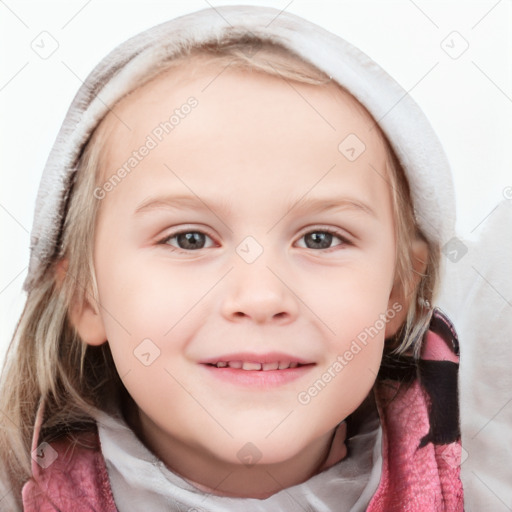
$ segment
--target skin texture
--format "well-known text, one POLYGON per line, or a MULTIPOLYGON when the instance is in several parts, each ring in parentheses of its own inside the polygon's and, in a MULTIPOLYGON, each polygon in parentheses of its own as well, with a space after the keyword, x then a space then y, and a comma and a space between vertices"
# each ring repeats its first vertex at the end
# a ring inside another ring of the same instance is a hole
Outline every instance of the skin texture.
POLYGON ((300 84, 261 74, 204 66, 192 73, 193 63, 171 73, 166 72, 124 98, 101 124, 106 138, 101 177, 106 181, 144 142, 148 134, 193 95, 199 104, 103 199, 96 230, 94 258, 100 300, 73 312, 73 320, 83 340, 93 345, 109 342, 119 375, 138 407, 130 422, 139 436, 171 469, 215 494, 263 498, 315 475, 326 458, 335 427, 360 405, 373 385, 381 360, 385 336, 404 317, 406 308, 375 335, 307 405, 297 398, 327 371, 360 333, 377 321, 401 296, 393 287, 395 266, 395 237, 389 184, 376 173, 386 176, 384 143, 354 99, 332 84, 322 87, 300 84), (243 350, 260 354, 275 351, 285 352, 315 364, 303 377, 270 390, 243 387, 214 378, 199 361, 243 350), (352 163, 337 148, 349 134, 356 134, 367 147, 352 163), (345 202, 333 209, 301 209, 307 199, 333 197, 322 206, 338 203, 337 196, 365 207, 345 202), (236 250, 248 235, 255 240, 248 251, 263 250, 253 263, 246 262, 236 250), (145 339, 152 355, 158 346, 159 356, 147 367, 133 354, 145 339), (259 460, 249 468, 241 462, 240 450, 252 450, 246 443, 256 446, 259 460), (339 231, 323 249, 312 235, 328 229, 339 231), (174 204, 167 196, 185 194, 200 199, 199 205, 174 204), (178 231, 199 233, 194 249, 174 234, 178 231))

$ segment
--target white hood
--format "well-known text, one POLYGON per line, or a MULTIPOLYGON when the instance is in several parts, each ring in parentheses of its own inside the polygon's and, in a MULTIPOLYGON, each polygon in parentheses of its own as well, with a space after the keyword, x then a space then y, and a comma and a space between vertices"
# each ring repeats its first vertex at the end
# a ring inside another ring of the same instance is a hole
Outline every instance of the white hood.
POLYGON ((452 237, 455 221, 454 193, 448 162, 438 139, 424 114, 403 88, 372 60, 362 52, 341 38, 312 23, 292 14, 268 7, 244 6, 224 6, 200 11, 174 19, 152 28, 128 40, 105 57, 89 75, 75 97, 63 123, 47 162, 38 193, 31 239, 31 256, 28 275, 24 286, 28 291, 41 276, 56 253, 56 247, 65 215, 66 198, 79 155, 93 130, 114 104, 135 87, 141 77, 154 74, 155 66, 164 59, 174 55, 184 46, 195 45, 219 38, 226 34, 251 34, 280 43, 325 72, 351 92, 369 111, 386 134, 404 168, 410 185, 418 224, 429 241, 442 245, 452 237))

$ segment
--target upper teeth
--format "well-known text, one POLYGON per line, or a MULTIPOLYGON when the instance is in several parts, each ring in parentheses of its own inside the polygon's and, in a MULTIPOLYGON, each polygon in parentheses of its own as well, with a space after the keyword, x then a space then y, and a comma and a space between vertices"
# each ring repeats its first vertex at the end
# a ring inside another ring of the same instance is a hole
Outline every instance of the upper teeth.
POLYGON ((253 362, 235 361, 220 361, 213 365, 219 368, 228 367, 236 369, 251 370, 274 370, 281 369, 294 368, 298 366, 298 362, 282 362, 260 363, 253 362))

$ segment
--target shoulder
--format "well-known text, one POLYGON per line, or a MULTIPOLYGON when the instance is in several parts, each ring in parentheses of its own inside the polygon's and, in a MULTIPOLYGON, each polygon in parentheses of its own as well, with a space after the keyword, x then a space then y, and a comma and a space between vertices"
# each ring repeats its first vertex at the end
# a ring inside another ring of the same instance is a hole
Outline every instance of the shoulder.
POLYGON ((97 430, 70 434, 50 442, 42 442, 32 454, 34 460, 32 477, 24 486, 22 492, 24 511, 28 512, 35 511, 48 512, 53 511, 94 512, 117 512, 111 490, 105 463, 101 450, 97 430))

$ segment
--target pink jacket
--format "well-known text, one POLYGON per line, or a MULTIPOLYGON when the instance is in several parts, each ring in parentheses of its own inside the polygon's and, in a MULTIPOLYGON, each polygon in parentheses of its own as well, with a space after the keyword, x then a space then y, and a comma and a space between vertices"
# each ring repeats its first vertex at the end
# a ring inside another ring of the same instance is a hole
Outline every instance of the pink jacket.
MULTIPOLYGON (((375 387, 375 394, 383 431, 382 446, 383 465, 380 483, 367 508, 367 512, 463 512, 463 492, 460 477, 461 450, 458 407, 457 375, 458 369, 458 343, 456 334, 449 320, 436 308, 425 340, 421 360, 417 363, 406 357, 384 359, 375 387)), ((97 432, 80 433, 73 441, 69 436, 51 444, 51 454, 55 460, 45 468, 46 464, 34 461, 32 465, 33 476, 24 486, 22 495, 25 512, 118 512, 113 498, 108 475, 97 432)), ((34 435, 34 447, 38 445, 38 428, 34 435)))

